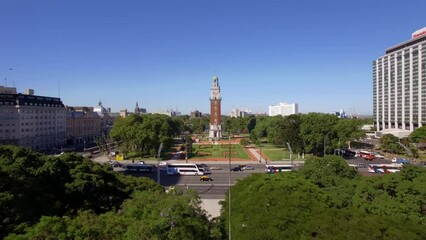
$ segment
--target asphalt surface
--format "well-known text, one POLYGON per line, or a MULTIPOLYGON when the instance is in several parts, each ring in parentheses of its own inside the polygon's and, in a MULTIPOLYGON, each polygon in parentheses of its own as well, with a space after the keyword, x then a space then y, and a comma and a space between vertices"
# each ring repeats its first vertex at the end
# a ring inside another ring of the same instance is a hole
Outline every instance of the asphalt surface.
MULTIPOLYGON (((213 170, 209 173, 205 175, 214 180, 212 181, 200 181, 200 176, 168 176, 164 168, 160 168, 160 179, 157 178, 157 170, 151 173, 139 172, 127 172, 122 168, 114 168, 115 171, 134 176, 141 177, 147 177, 157 182, 160 180, 160 184, 168 189, 173 186, 178 187, 183 190, 191 189, 196 190, 201 198, 218 199, 223 199, 223 198, 228 190, 230 184, 233 185, 240 179, 244 178, 254 173, 265 173, 265 164, 251 164, 254 168, 254 170, 249 170, 238 172, 229 171, 229 164, 217 164, 213 165, 209 164, 209 167, 215 166, 223 168, 220 170, 213 170), (229 180, 229 175, 230 177, 230 183, 229 180)), ((237 164, 230 165, 234 168, 237 164)))
MULTIPOLYGON (((229 185, 233 185, 240 179, 242 179, 254 173, 265 173, 265 164, 255 164, 245 163, 255 168, 252 170, 248 170, 237 172, 230 171, 229 163, 223 162, 207 162, 208 167, 220 167, 220 170, 212 170, 206 175, 214 180, 212 181, 200 181, 200 176, 170 176, 166 174, 165 167, 159 167, 160 177, 157 177, 157 170, 151 173, 139 172, 127 172, 122 168, 114 168, 114 171, 138 177, 147 177, 157 182, 159 180, 161 185, 167 189, 171 187, 178 187, 183 190, 192 189, 197 191, 201 198, 218 199, 223 199, 229 189, 229 185)), ((371 161, 368 161, 362 158, 351 158, 346 160, 348 164, 364 163, 365 168, 358 168, 358 171, 363 175, 371 176, 372 175, 378 175, 375 173, 368 173, 368 164, 372 164, 391 163, 391 160, 385 159, 375 159, 371 161)), ((278 163, 274 162, 274 164, 290 164, 290 162, 282 162, 278 163)), ((234 163, 230 165, 232 168, 238 165, 238 163, 234 163)), ((296 161, 295 164, 302 163, 296 161)))

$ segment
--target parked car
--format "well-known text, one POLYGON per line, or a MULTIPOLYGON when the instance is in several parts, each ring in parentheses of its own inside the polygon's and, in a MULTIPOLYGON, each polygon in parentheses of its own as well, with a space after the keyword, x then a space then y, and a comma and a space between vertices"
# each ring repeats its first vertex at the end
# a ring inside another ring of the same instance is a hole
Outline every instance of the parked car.
POLYGON ((145 164, 145 162, 144 161, 140 161, 136 164, 145 164))
POLYGON ((244 170, 254 170, 254 167, 250 166, 245 166, 241 169, 244 170))
POLYGON ((231 168, 231 171, 235 172, 239 171, 243 171, 242 168, 241 168, 237 166, 238 167, 231 168))
POLYGON ((213 179, 207 176, 201 176, 200 179, 200 181, 213 181, 213 179))

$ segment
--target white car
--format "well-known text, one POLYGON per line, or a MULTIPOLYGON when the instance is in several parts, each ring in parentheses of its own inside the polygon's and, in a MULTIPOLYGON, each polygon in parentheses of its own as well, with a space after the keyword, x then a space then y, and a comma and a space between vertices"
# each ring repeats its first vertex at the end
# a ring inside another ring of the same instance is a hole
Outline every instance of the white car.
POLYGON ((375 154, 375 157, 380 159, 384 159, 385 157, 383 155, 379 154, 375 154))

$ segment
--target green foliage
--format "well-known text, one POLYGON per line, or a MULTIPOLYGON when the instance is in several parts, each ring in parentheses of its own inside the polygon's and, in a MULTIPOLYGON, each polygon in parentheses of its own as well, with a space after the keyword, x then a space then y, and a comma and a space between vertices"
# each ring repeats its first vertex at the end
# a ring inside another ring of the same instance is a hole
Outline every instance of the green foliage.
POLYGON ((397 154, 401 154, 404 153, 404 149, 398 144, 399 139, 395 136, 391 134, 385 134, 380 138, 381 148, 383 151, 397 154))
POLYGON ((197 118, 190 118, 186 123, 186 125, 188 125, 193 133, 201 134, 203 133, 209 128, 209 124, 210 120, 208 117, 201 117, 197 118))
POLYGON ((302 122, 300 125, 300 131, 305 148, 306 152, 311 153, 315 155, 322 155, 324 150, 324 143, 326 143, 326 147, 325 151, 330 152, 334 149, 338 142, 337 137, 337 133, 335 127, 339 120, 335 115, 327 114, 314 113, 310 113, 306 115, 302 115, 302 122))
POLYGON ((140 192, 138 191, 134 193, 133 198, 124 202, 119 212, 115 212, 111 211, 103 214, 97 215, 90 211, 81 211, 74 217, 42 217, 39 223, 30 228, 26 229, 26 233, 21 235, 10 235, 8 239, 107 239, 205 239, 209 239, 211 227, 204 212, 200 209, 198 196, 192 192, 188 192, 183 194, 178 191, 168 194, 161 192, 140 192))
POLYGON ((173 118, 160 114, 155 114, 151 115, 131 115, 125 118, 120 118, 115 122, 110 134, 112 140, 120 142, 120 147, 123 152, 140 152, 145 155, 155 156, 161 143, 163 143, 164 149, 168 149, 172 145, 173 137, 178 135, 181 131, 183 127, 183 123, 181 119, 173 118))
MULTIPOLYGON (((363 124, 364 121, 359 119, 339 119, 339 120, 336 125, 335 124, 334 130, 337 134, 338 141, 343 144, 340 146, 343 146, 347 142, 349 146, 350 141, 353 140, 361 139, 361 138, 365 137, 365 133, 361 128, 363 124)), ((350 146, 347 147, 350 148, 350 146)))
POLYGON ((311 157, 306 160, 304 165, 300 172, 305 178, 310 179, 314 183, 321 188, 326 187, 335 186, 339 185, 341 178, 345 178, 352 179, 359 175, 355 170, 348 165, 342 157, 333 155, 328 155, 322 158, 318 157, 311 157))
MULTIPOLYGON (((362 177, 349 168, 342 158, 332 156, 321 158, 313 158, 308 160, 300 172, 288 172, 279 174, 267 175, 256 174, 239 181, 231 190, 231 231, 233 239, 373 239, 425 239, 426 191, 424 184, 426 177, 426 169, 413 166, 406 166, 399 174, 390 174, 383 177, 362 177)), ((229 203, 227 197, 223 203, 219 227, 228 235, 228 211, 229 203)))
POLYGON ((250 144, 250 141, 246 138, 241 138, 240 140, 240 144, 245 147, 250 144))
POLYGON ((425 126, 418 128, 413 131, 409 136, 409 139, 413 142, 418 143, 422 142, 426 142, 426 126, 425 126))
POLYGON ((0 238, 11 232, 21 232, 25 227, 34 223, 43 215, 54 216, 74 215, 81 210, 90 210, 98 214, 116 209, 136 190, 162 191, 162 188, 151 180, 131 178, 113 172, 110 166, 94 163, 76 154, 65 154, 58 157, 50 157, 38 154, 25 149, 12 146, 0 146, 0 174, 2 181, 0 181, 0 238))

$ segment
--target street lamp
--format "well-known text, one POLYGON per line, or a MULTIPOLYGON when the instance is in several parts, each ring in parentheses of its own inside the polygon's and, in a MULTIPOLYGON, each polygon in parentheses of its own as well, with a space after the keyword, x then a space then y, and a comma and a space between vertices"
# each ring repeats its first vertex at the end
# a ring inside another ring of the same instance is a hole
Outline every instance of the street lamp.
POLYGON ((231 137, 229 134, 229 152, 228 156, 229 162, 229 171, 228 182, 229 186, 228 203, 228 223, 229 223, 228 227, 229 233, 229 238, 227 239, 231 240, 231 137))

